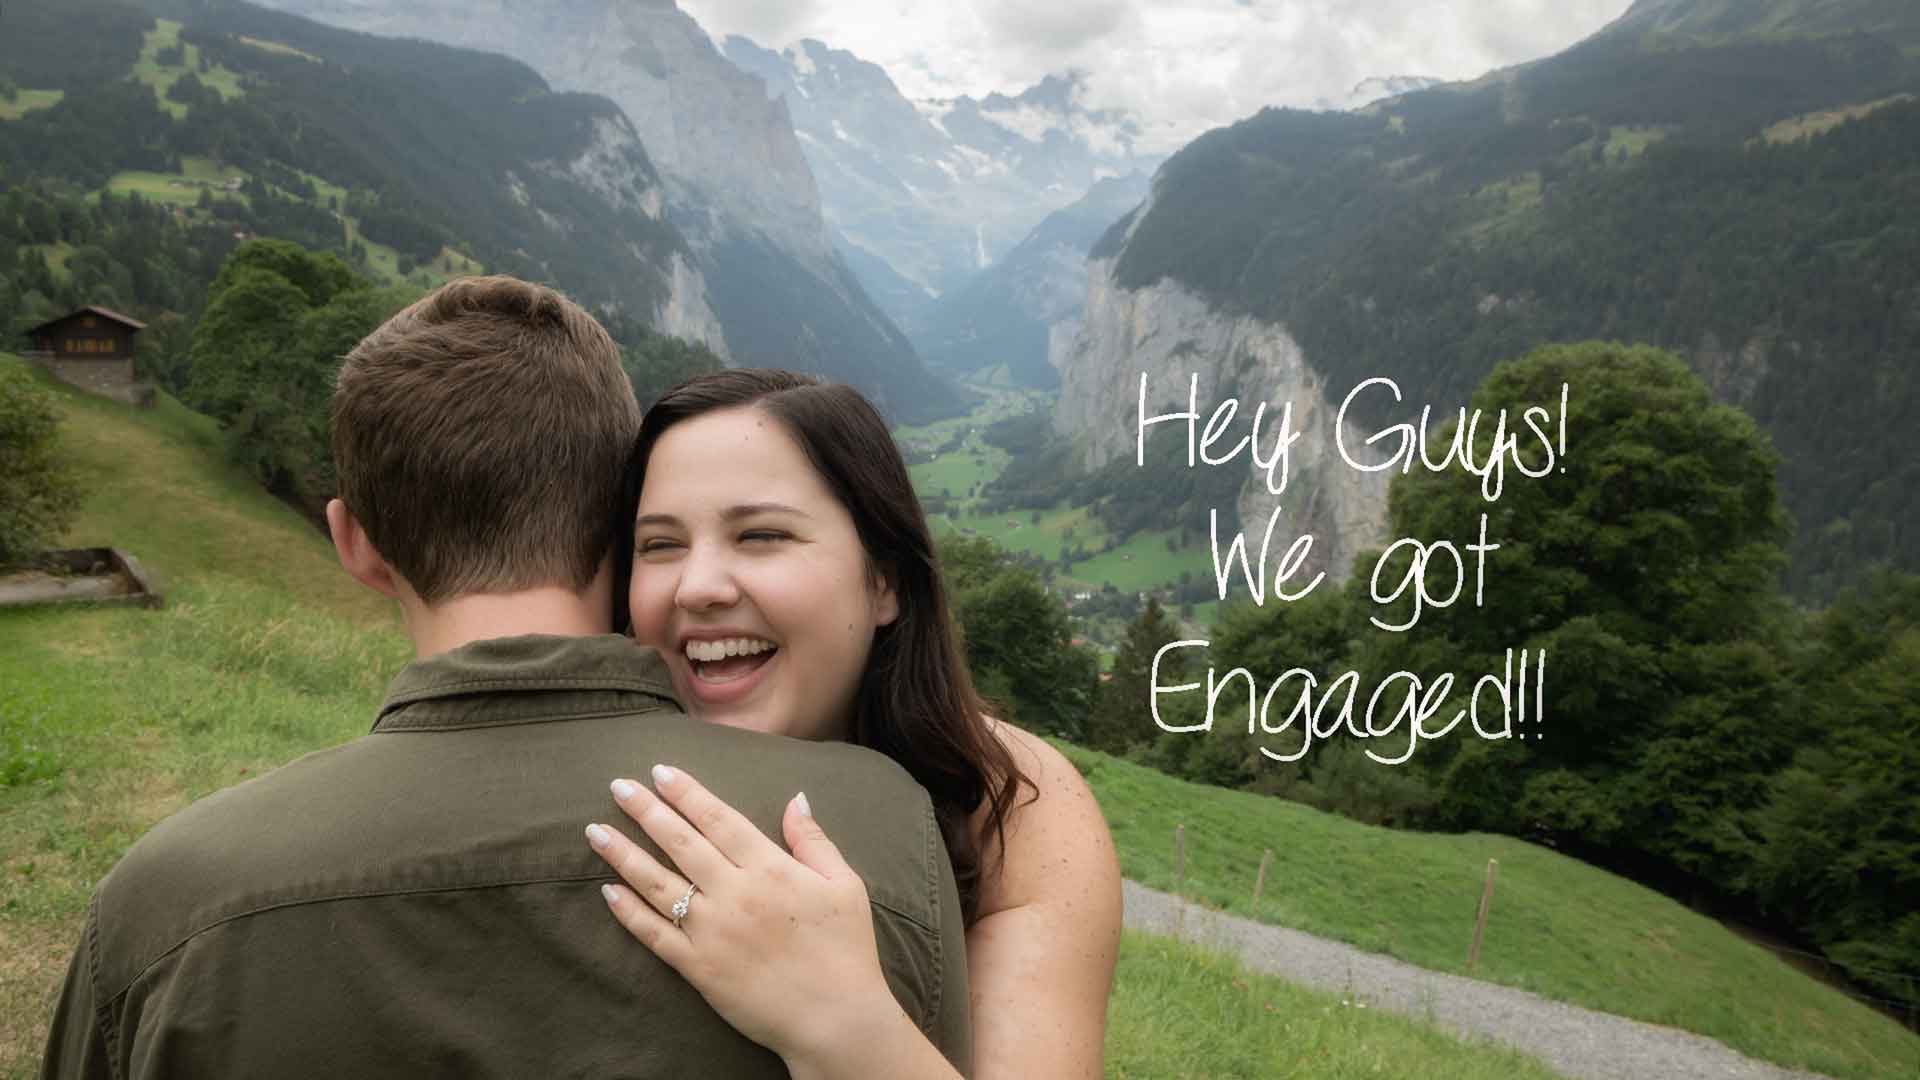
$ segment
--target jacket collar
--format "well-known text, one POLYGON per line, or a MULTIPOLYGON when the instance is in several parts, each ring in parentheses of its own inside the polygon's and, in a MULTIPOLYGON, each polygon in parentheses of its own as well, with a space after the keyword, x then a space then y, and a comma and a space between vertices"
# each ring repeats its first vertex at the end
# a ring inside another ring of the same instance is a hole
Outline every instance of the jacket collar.
POLYGON ((638 711, 676 704, 666 668, 656 651, 619 634, 580 636, 529 635, 481 640, 405 666, 395 677, 373 726, 374 731, 469 727, 543 719, 561 719, 594 711, 638 711))

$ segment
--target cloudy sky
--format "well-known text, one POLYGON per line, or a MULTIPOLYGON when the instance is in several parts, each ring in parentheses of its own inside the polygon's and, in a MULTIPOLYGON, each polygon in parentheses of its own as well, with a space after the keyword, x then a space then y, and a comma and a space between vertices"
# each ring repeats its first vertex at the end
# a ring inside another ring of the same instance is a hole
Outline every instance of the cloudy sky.
POLYGON ((1077 68, 1087 74, 1091 105, 1124 105, 1145 119, 1151 131, 1177 145, 1208 127, 1233 121, 1269 104, 1305 106, 1342 98, 1365 77, 1420 74, 1458 80, 1562 50, 1625 12, 1631 0, 946 0, 678 0, 717 39, 734 32, 779 49, 810 36, 880 64, 910 98, 1020 91, 1048 73, 1077 68))

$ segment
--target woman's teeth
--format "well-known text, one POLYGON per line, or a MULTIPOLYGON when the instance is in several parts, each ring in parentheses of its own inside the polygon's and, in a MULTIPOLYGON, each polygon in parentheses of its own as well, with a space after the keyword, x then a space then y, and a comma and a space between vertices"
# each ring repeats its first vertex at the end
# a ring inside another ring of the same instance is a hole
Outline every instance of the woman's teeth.
POLYGON ((735 638, 706 641, 692 639, 686 642, 684 649, 687 659, 696 662, 713 662, 736 656, 750 656, 777 648, 772 642, 751 638, 735 638))

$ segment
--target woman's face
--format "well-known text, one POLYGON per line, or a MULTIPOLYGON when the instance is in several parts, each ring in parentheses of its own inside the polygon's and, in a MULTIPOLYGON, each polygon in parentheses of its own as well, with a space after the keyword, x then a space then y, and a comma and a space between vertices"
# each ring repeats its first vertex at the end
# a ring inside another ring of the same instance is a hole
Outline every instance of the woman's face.
POLYGON ((676 424, 656 441, 647 465, 636 522, 630 601, 636 639, 661 650, 684 708, 698 719, 813 740, 846 737, 855 697, 877 628, 897 617, 892 587, 875 580, 852 519, 779 421, 752 406, 710 412, 676 424))

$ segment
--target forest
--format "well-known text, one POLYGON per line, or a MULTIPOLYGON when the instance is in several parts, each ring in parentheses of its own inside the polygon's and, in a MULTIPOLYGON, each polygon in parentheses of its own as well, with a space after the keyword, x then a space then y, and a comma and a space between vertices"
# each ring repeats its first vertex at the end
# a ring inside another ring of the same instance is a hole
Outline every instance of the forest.
POLYGON ((1269 111, 1196 140, 1165 166, 1151 211, 1122 249, 1128 218, 1110 229, 1093 254, 1115 258, 1118 283, 1135 288, 1172 276, 1224 308, 1285 323, 1333 387, 1389 375, 1417 402, 1461 401, 1497 362, 1548 342, 1599 338, 1655 344, 1681 353, 1707 376, 1717 397, 1751 412, 1781 452, 1783 498, 1795 522, 1787 579, 1796 596, 1824 600, 1880 563, 1920 570, 1920 470, 1898 435, 1920 400, 1908 360, 1920 346, 1920 231, 1907 211, 1920 197, 1920 105, 1915 62, 1880 37, 1852 34, 1651 50, 1630 36, 1603 36, 1504 80, 1428 90, 1360 115, 1269 111), (1804 114, 1860 101, 1877 107, 1850 123, 1790 123, 1804 114))

